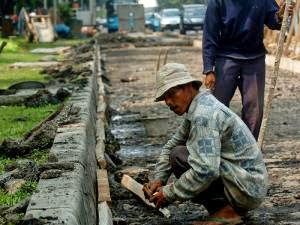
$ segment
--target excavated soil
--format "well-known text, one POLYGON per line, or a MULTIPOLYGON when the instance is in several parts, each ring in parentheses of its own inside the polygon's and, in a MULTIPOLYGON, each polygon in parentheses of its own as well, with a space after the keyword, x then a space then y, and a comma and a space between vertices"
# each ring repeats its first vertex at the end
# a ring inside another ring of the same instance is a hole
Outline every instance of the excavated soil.
MULTIPOLYGON (((206 210, 201 206, 191 202, 177 202, 168 206, 172 218, 166 219, 158 212, 145 206, 141 201, 119 186, 116 170, 131 166, 146 168, 150 171, 150 178, 161 147, 174 132, 181 120, 171 112, 161 103, 153 103, 155 80, 154 66, 161 48, 152 47, 150 48, 120 49, 101 50, 105 61, 106 76, 110 79, 111 86, 108 88, 109 104, 112 109, 110 127, 112 133, 120 144, 120 149, 117 153, 124 163, 109 171, 113 205, 112 211, 115 224, 145 225, 180 224, 190 224, 195 218, 207 215, 206 210), (162 117, 167 118, 159 123, 160 129, 168 127, 163 135, 150 137, 145 128, 145 121, 147 117, 162 117), (137 78, 125 83, 124 79, 129 81, 133 77, 137 78)), ((244 224, 299 224, 300 218, 300 159, 299 155, 300 151, 300 75, 281 71, 270 116, 270 122, 267 130, 263 152, 268 169, 270 182, 268 195, 261 207, 249 213, 244 219, 244 224)), ((202 63, 201 50, 193 47, 172 47, 169 56, 168 62, 176 62, 185 64, 196 77, 202 80, 202 63)), ((239 114, 241 109, 240 102, 240 97, 237 92, 230 106, 239 114)), ((269 67, 267 73, 267 90, 269 83, 269 78, 272 71, 269 67)))

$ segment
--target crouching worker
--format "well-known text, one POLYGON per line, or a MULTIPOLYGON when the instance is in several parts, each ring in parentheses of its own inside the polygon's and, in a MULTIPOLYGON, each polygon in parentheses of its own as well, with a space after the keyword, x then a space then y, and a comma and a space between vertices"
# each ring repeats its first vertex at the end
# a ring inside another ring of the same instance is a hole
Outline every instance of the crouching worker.
POLYGON ((202 83, 193 78, 183 64, 169 63, 162 67, 157 74, 156 85, 156 101, 164 101, 172 111, 181 116, 185 114, 184 120, 174 135, 163 148, 154 172, 154 180, 144 184, 143 190, 146 197, 159 208, 177 200, 182 201, 191 200, 204 205, 210 215, 205 221, 195 221, 194 224, 240 224, 242 215, 260 205, 267 192, 267 173, 260 149, 248 128, 239 117, 207 91, 198 90, 202 83), (178 179, 172 183, 167 184, 168 179, 172 172, 178 179))

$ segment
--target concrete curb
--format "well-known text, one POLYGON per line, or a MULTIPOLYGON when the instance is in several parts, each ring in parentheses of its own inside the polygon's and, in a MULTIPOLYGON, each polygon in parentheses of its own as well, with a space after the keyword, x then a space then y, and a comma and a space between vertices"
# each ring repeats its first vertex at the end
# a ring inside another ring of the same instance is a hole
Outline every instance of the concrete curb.
POLYGON ((37 190, 33 195, 31 199, 24 218, 25 224, 63 224, 78 225, 76 224, 92 225, 97 224, 98 219, 97 192, 96 176, 97 164, 95 155, 96 135, 96 110, 98 90, 98 86, 96 80, 97 68, 92 67, 93 72, 88 79, 88 83, 86 87, 73 94, 68 104, 79 109, 79 120, 75 123, 64 125, 59 128, 54 141, 50 154, 55 156, 59 162, 70 162, 74 163, 74 171, 64 171, 60 177, 49 179, 40 179, 37 190))
MULTIPOLYGON (((300 61, 298 60, 293 60, 289 58, 285 57, 282 57, 281 60, 280 65, 280 69, 282 70, 286 70, 293 73, 297 73, 300 74, 300 61)), ((266 55, 266 65, 269 66, 274 67, 275 60, 275 56, 271 55, 266 55)))

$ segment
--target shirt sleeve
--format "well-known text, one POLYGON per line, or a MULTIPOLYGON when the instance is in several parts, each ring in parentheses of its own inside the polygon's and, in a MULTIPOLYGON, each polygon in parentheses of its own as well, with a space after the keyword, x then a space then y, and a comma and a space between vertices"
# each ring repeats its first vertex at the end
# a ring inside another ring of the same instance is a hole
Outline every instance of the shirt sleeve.
POLYGON ((214 71, 215 61, 218 44, 220 28, 220 22, 217 4, 217 0, 209 0, 208 2, 204 25, 203 40, 202 44, 203 54, 203 61, 204 67, 203 74, 206 74, 211 71, 214 71))
POLYGON ((194 153, 189 155, 188 162, 190 164, 191 168, 187 171, 175 182, 165 186, 163 190, 164 195, 168 201, 181 200, 187 200, 195 197, 201 192, 205 190, 210 184, 213 181, 219 177, 220 154, 221 146, 219 131, 206 126, 201 126, 197 125, 192 128, 191 132, 193 132, 192 143, 187 146, 193 149, 189 153, 194 153))
POLYGON ((278 12, 279 8, 279 7, 275 1, 273 0, 269 0, 268 2, 267 0, 267 5, 266 10, 267 10, 266 14, 265 23, 268 27, 269 28, 275 30, 280 30, 281 26, 281 21, 279 20, 277 12, 278 12))
POLYGON ((172 172, 171 170, 170 159, 170 153, 173 148, 179 145, 183 145, 185 144, 188 137, 190 126, 190 122, 186 119, 185 119, 177 131, 169 141, 165 144, 159 157, 158 162, 155 169, 154 175, 154 179, 156 180, 160 180, 165 183, 166 183, 168 179, 172 172))

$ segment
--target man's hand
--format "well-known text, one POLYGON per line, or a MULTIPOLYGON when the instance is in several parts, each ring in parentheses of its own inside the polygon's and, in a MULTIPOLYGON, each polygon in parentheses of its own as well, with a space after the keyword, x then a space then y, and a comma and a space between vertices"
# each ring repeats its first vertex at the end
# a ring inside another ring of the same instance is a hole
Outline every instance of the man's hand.
POLYGON ((206 88, 213 90, 214 90, 215 86, 216 77, 215 76, 214 72, 209 72, 206 76, 205 80, 205 84, 206 88))
MULTIPOLYGON (((280 21, 282 21, 284 13, 286 2, 285 0, 281 0, 279 6, 278 17, 280 21)), ((295 2, 293 1, 292 0, 291 5, 289 5, 288 11, 290 17, 293 13, 293 11, 295 6, 295 2)))
POLYGON ((154 203, 156 208, 159 209, 159 208, 167 205, 167 201, 164 196, 163 193, 163 187, 161 187, 157 189, 157 193, 156 191, 150 198, 149 201, 154 203))
POLYGON ((143 188, 144 194, 146 199, 150 199, 151 196, 156 192, 157 192, 158 188, 162 187, 163 185, 162 181, 158 180, 153 180, 155 181, 151 181, 148 183, 144 184, 143 188))

